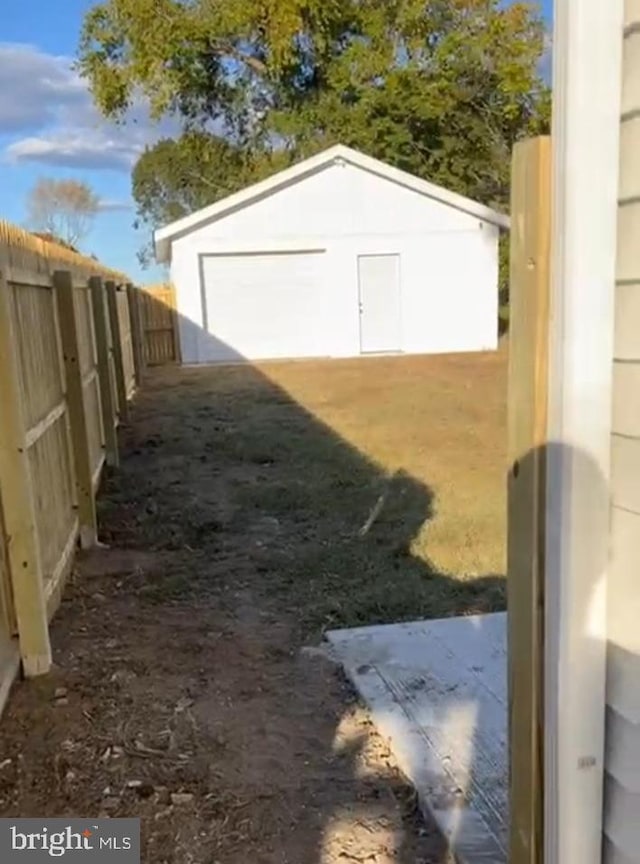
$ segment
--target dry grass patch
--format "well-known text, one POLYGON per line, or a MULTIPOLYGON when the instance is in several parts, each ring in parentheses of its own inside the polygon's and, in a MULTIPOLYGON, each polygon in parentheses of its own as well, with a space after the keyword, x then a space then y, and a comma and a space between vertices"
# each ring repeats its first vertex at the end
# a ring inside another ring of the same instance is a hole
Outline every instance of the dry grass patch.
POLYGON ((461 577, 505 573, 506 494, 506 378, 507 350, 504 345, 495 353, 417 357, 376 358, 328 363, 268 364, 260 369, 273 382, 376 467, 381 476, 406 475, 431 498, 429 512, 411 540, 411 551, 439 572, 461 577))
POLYGON ((506 355, 501 353, 278 363, 165 371, 153 380, 139 410, 126 490, 114 486, 104 504, 105 518, 126 499, 136 518, 134 542, 155 548, 186 549, 204 557, 203 566, 169 574, 165 580, 148 587, 162 599, 168 591, 176 597, 216 589, 220 569, 238 586, 249 585, 295 615, 306 635, 330 627, 493 610, 504 605, 505 485, 504 472, 506 355))

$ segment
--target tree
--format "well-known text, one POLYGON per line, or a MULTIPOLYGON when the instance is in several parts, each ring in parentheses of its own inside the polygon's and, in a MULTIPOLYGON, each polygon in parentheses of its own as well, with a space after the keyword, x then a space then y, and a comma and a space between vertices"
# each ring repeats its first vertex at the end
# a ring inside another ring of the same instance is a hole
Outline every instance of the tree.
POLYGON ((205 133, 189 132, 178 139, 163 139, 152 147, 148 147, 136 163, 132 175, 132 188, 140 219, 155 226, 175 220, 235 191, 242 183, 244 168, 242 152, 222 138, 205 133))
POLYGON ((240 148, 224 138, 203 132, 187 131, 177 139, 163 139, 145 150, 134 167, 132 174, 132 189, 140 221, 154 227, 168 223, 226 196, 276 170, 289 160, 288 155, 252 151, 240 148))
MULTIPOLYGON (((188 131, 178 139, 162 139, 152 147, 147 147, 135 165, 132 174, 132 190, 137 206, 136 229, 144 225, 155 228, 173 221, 239 189, 250 176, 245 154, 237 147, 220 137, 200 132, 188 131)), ((149 243, 140 250, 138 257, 142 266, 147 266, 152 259, 152 247, 149 243)))
POLYGON ((275 100, 281 87, 302 85, 301 65, 332 50, 333 38, 348 26, 357 2, 343 4, 342 0, 236 0, 232 3, 222 3, 217 0, 106 0, 87 12, 81 33, 79 69, 90 83, 97 104, 109 117, 122 116, 139 91, 147 98, 155 118, 169 112, 177 113, 188 123, 199 125, 204 119, 224 120, 238 135, 254 129, 275 100))
MULTIPOLYGON (((175 114, 189 134, 196 131, 200 147, 212 125, 243 154, 216 168, 209 201, 221 190, 260 176, 270 168, 307 155, 339 141, 491 205, 503 206, 508 202, 510 151, 517 138, 546 130, 549 118, 549 91, 537 73, 544 46, 544 28, 532 5, 518 1, 509 5, 497 0, 302 0, 233 0, 105 0, 86 14, 80 46, 79 65, 103 114, 122 119, 139 92, 148 97, 154 115, 175 114)), ((209 177, 197 183, 192 165, 181 207, 207 200, 209 177)), ((195 143, 186 137, 178 141, 174 152, 191 165, 195 143)), ((144 155, 147 167, 164 164, 168 147, 144 155)), ((161 188, 173 198, 175 191, 164 169, 157 175, 161 188)), ((212 153, 221 145, 211 141, 212 153)))
POLYGON ((549 92, 538 76, 538 64, 543 48, 543 25, 525 3, 507 5, 489 0, 448 0, 426 4, 409 0, 395 3, 383 2, 368 4, 368 16, 361 29, 367 37, 353 41, 348 50, 331 62, 323 85, 299 98, 295 91, 287 91, 272 119, 273 127, 305 154, 341 140, 408 171, 493 206, 502 207, 508 203, 511 149, 518 138, 546 130, 549 118, 549 92))
POLYGON ((29 194, 27 205, 29 226, 57 238, 70 247, 75 247, 86 236, 99 209, 99 198, 86 183, 71 179, 63 179, 41 178, 35 185, 29 194))

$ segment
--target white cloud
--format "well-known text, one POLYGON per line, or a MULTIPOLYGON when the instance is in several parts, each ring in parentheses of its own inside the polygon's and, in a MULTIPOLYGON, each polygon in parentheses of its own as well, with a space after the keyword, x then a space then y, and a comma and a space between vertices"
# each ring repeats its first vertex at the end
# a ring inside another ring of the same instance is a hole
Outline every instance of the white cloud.
POLYGON ((31 137, 20 139, 7 147, 5 153, 11 161, 26 161, 42 163, 54 166, 84 169, 129 169, 142 148, 134 142, 124 140, 118 143, 99 132, 87 135, 78 130, 69 129, 65 131, 39 137, 31 137))
POLYGON ((88 95, 84 84, 72 70, 69 59, 43 53, 29 45, 18 43, 0 43, 0 91, 3 95, 0 105, 0 132, 18 133, 32 130, 55 120, 56 114, 60 109, 80 107, 86 100, 88 95))
POLYGON ((31 45, 16 43, 0 43, 0 93, 11 96, 0 100, 0 134, 14 139, 5 148, 4 157, 14 162, 33 162, 53 166, 84 169, 114 169, 128 172, 146 145, 176 131, 177 124, 170 121, 152 123, 143 104, 134 105, 126 124, 119 125, 104 120, 94 106, 86 84, 73 69, 71 58, 48 54, 31 45))

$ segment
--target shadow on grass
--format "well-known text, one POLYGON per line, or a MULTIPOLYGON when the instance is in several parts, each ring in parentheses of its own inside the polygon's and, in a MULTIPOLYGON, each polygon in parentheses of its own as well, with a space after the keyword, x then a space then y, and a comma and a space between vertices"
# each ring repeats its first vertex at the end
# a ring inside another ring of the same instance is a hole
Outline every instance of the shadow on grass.
MULTIPOLYGON (((207 553, 209 561, 242 562, 242 573, 253 575, 283 606, 296 611, 307 630, 494 611, 506 607, 504 577, 496 573, 474 578, 438 572, 426 558, 413 553, 412 544, 434 513, 435 502, 432 489, 403 471, 390 476, 295 401, 254 366, 225 345, 224 354, 242 365, 193 367, 165 372, 160 386, 161 414, 142 430, 136 430, 134 470, 145 475, 137 490, 143 496, 134 518, 142 526, 145 542, 160 548, 207 553)), ((210 576, 201 581, 190 574, 183 580, 174 574, 169 584, 152 588, 161 600, 165 588, 175 595, 207 590, 210 576)), ((219 340, 183 319, 182 332, 196 331, 203 356, 221 352, 219 340)), ((131 496, 130 477, 121 477, 122 495, 131 496)), ((331 367, 328 363, 324 387, 331 390, 331 367)), ((118 495, 114 488, 110 500, 116 503, 118 495)))

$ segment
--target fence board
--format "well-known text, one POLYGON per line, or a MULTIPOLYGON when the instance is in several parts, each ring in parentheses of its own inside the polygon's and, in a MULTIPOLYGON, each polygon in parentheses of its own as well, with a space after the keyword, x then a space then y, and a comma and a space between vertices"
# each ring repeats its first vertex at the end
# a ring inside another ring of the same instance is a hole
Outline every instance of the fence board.
POLYGON ((105 283, 110 325, 113 362, 113 372, 118 400, 118 411, 120 420, 126 420, 128 412, 127 399, 127 392, 120 326, 120 315, 119 311, 116 285, 112 280, 105 283))
POLYGON ((35 516, 43 577, 45 583, 54 578, 57 571, 59 561, 71 537, 77 534, 76 496, 73 482, 74 476, 70 450, 70 433, 66 409, 27 450, 31 480, 34 492, 35 516))
MULTIPOLYGON (((0 643, 6 644, 7 639, 16 633, 16 624, 9 570, 8 555, 8 547, 3 513, 2 498, 0 488, 0 643)), ((0 644, 0 651, 3 649, 0 644)))
POLYGON ((111 305, 107 288, 107 283, 103 281, 104 300, 106 312, 106 328, 108 352, 109 370, 109 384, 113 397, 116 414, 115 424, 117 428, 120 422, 120 389, 118 386, 118 377, 116 367, 116 362, 113 330, 112 325, 111 305))
POLYGON ((94 492, 99 483, 101 472, 105 459, 105 438, 100 388, 92 294, 88 282, 83 282, 74 286, 74 308, 77 327, 78 349, 82 382, 82 392, 86 421, 89 453, 94 492))
POLYGON ((45 240, 4 220, 0 220, 0 245, 2 249, 2 270, 6 281, 21 284, 23 274, 27 277, 24 284, 39 284, 41 277, 46 282, 56 269, 70 272, 76 277, 87 279, 92 275, 102 274, 103 278, 126 282, 126 276, 118 271, 106 267, 94 259, 83 255, 52 241, 45 240))
POLYGON ((140 296, 141 302, 141 309, 142 327, 144 338, 144 360, 147 365, 162 365, 180 362, 180 356, 178 326, 175 291, 172 285, 162 285, 158 286, 148 286, 143 289, 140 296))
POLYGON ((91 407, 97 415, 87 422, 87 405, 84 398, 83 353, 85 365, 84 374, 91 373, 90 383, 93 383, 93 372, 94 354, 91 339, 92 330, 88 313, 78 317, 79 307, 87 309, 86 296, 78 302, 78 292, 74 287, 71 275, 68 271, 55 271, 53 278, 56 293, 58 314, 66 376, 66 396, 71 435, 81 543, 84 549, 94 545, 97 539, 97 521, 93 481, 94 467, 92 463, 89 430, 101 427, 99 400, 91 407), (82 332, 88 326, 88 331, 82 332))
POLYGON ((82 381, 82 398, 85 412, 89 459, 91 469, 92 487, 95 494, 100 482, 103 467, 105 463, 105 440, 100 393, 100 384, 97 370, 93 369, 82 381))
POLYGON ((54 293, 49 280, 39 286, 29 286, 9 284, 9 298, 15 323, 16 345, 19 357, 18 370, 21 392, 24 400, 25 422, 28 429, 34 426, 64 401, 63 386, 54 293))
POLYGON ((129 296, 125 286, 119 286, 116 292, 118 317, 125 393, 129 400, 135 391, 135 363, 133 347, 133 340, 129 302, 129 296))
POLYGON ((141 319, 141 311, 140 290, 130 283, 127 286, 127 293, 129 302, 130 322, 132 337, 135 383, 136 388, 141 385, 144 367, 144 359, 143 346, 144 340, 141 319))
POLYGON ((41 575, 45 592, 49 590, 48 583, 67 575, 58 565, 78 529, 71 441, 65 394, 65 384, 55 292, 49 275, 39 272, 37 286, 34 279, 29 285, 7 283, 7 293, 15 349, 17 356, 17 372, 21 393, 21 409, 25 423, 24 440, 35 511, 36 533, 40 554, 41 575))
POLYGON ((97 367, 99 375, 98 379, 102 410, 103 432, 106 460, 108 465, 115 466, 119 464, 118 444, 116 428, 117 424, 117 397, 113 373, 112 352, 110 338, 110 331, 104 286, 100 277, 92 277, 89 282, 92 299, 92 307, 96 348, 97 367))
POLYGON ((19 662, 19 654, 17 641, 14 637, 17 631, 10 580, 6 531, 4 526, 1 490, 0 491, 0 714, 3 709, 11 686, 17 674, 19 662))
POLYGON ((6 531, 4 525, 1 490, 0 491, 0 712, 2 712, 8 693, 17 671, 19 654, 15 637, 17 630, 10 579, 6 531))
POLYGON ((16 348, 12 289, 0 273, 0 402, 0 485, 2 489, 4 518, 7 533, 11 538, 7 556, 11 570, 14 602, 18 624, 23 668, 26 675, 37 675, 48 671, 51 665, 51 653, 34 502, 32 481, 26 444, 26 429, 23 403, 20 392, 22 378, 16 348))
MULTIPOLYGON (((5 705, 12 685, 18 673, 20 657, 17 637, 17 624, 10 576, 8 554, 8 541, 4 521, 2 496, 0 487, 0 715, 5 705)), ((0 279, 0 290, 2 290, 2 284, 0 279)))

